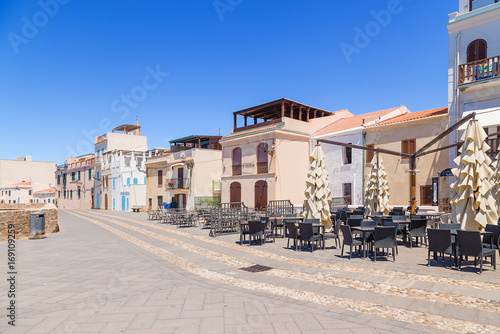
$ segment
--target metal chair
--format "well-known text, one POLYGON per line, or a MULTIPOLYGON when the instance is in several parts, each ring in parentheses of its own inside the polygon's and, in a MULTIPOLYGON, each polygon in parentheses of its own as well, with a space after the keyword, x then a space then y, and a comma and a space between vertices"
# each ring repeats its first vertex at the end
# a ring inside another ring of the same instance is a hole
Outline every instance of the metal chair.
POLYGON ((483 247, 485 247, 490 248, 492 243, 493 244, 493 248, 498 250, 500 255, 500 225, 492 225, 488 224, 485 228, 485 231, 494 233, 492 234, 494 235, 485 235, 483 238, 483 247))
POLYGON ((444 254, 450 255, 450 269, 452 265, 452 257, 454 254, 451 231, 450 229, 446 230, 447 229, 427 229, 428 237, 428 262, 427 266, 430 266, 430 253, 432 252, 441 254, 444 262, 444 254))
POLYGON ((396 228, 393 226, 379 226, 375 227, 373 243, 374 257, 374 262, 376 262, 377 254, 377 249, 383 249, 387 248, 387 249, 391 248, 392 252, 393 262, 395 261, 396 237, 396 228))
POLYGON ((491 257, 491 263, 496 271, 496 249, 483 248, 479 231, 471 231, 457 230, 457 244, 458 254, 460 258, 458 265, 460 271, 461 269, 462 256, 474 256, 474 266, 478 265, 477 264, 477 260, 479 257, 480 267, 480 274, 482 274, 483 258, 487 257, 491 257))
POLYGON ((352 257, 352 248, 357 246, 358 248, 362 246, 362 242, 360 239, 354 238, 353 237, 351 231, 351 229, 349 225, 341 225, 340 228, 341 231, 343 236, 343 240, 341 253, 341 257, 343 257, 344 244, 350 246, 350 250, 349 259, 353 258, 352 257))
POLYGON ((337 221, 333 222, 334 229, 333 233, 324 233, 323 238, 323 249, 325 248, 325 244, 326 240, 331 239, 335 239, 335 246, 338 247, 339 239, 340 241, 339 235, 340 221, 337 221))
MULTIPOLYGON (((402 235, 402 233, 401 224, 394 222, 387 221, 383 223, 383 226, 394 227, 395 229, 395 240, 396 254, 398 254, 397 238, 397 234, 401 232, 402 235)), ((402 226, 405 227, 405 225, 402 226)))

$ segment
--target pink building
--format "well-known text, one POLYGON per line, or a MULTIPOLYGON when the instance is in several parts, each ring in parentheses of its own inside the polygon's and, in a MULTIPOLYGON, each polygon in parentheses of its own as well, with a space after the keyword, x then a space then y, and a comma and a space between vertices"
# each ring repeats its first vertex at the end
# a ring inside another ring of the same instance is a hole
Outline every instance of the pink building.
POLYGON ((76 209, 89 209, 93 208, 93 188, 95 173, 95 158, 93 153, 75 158, 68 158, 64 166, 59 166, 55 174, 56 180, 56 202, 59 208, 76 209))

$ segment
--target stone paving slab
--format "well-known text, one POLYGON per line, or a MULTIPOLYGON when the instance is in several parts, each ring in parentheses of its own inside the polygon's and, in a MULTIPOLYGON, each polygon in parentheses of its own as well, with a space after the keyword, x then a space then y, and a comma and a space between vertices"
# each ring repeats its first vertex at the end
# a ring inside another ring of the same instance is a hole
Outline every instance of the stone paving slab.
MULTIPOLYGON (((315 333, 343 333, 364 333, 419 332, 440 333, 438 329, 347 310, 236 287, 201 277, 185 270, 91 222, 87 219, 61 210, 59 216, 61 231, 42 240, 20 240, 16 243, 19 250, 19 309, 16 329, 7 326, 6 321, 0 322, 0 333, 74 333, 79 332, 100 333, 259 333, 310 332, 312 326, 315 333)), ((260 249, 293 258, 345 264, 349 260, 339 258, 331 253, 340 253, 335 250, 309 252, 294 252, 283 248, 283 239, 273 244, 264 245, 260 249)), ((120 228, 124 232, 151 244, 169 250, 198 264, 205 264, 213 271, 227 271, 229 267, 212 260, 207 260, 184 250, 120 228)), ((229 255, 245 254, 241 258, 251 262, 259 258, 247 253, 240 253, 180 237, 167 231, 165 235, 211 250, 217 250, 229 255)), ((401 260, 401 264, 383 263, 374 266, 369 260, 353 259, 354 265, 369 268, 393 268, 411 267, 412 260, 401 260)), ((139 214, 89 211, 94 217, 100 214, 146 222, 145 215, 139 214)), ((237 277, 253 282, 274 279, 260 274, 246 273, 237 277)), ((457 273, 446 273, 440 276, 469 280, 472 273, 457 273)), ((500 282, 490 271, 476 279, 480 281, 500 282)), ((200 236, 208 234, 208 230, 193 228, 181 230, 200 236)), ((300 283, 297 288, 322 291, 316 284, 300 283)), ((215 239, 234 244, 238 236, 222 236, 215 239)), ((446 270, 442 268, 424 268, 426 273, 435 274, 446 270)), ((271 258, 258 263, 277 264, 271 258)), ((281 263, 281 268, 289 270, 294 266, 281 263)), ((1 294, 0 303, 5 306, 6 298, 1 294)), ((104 219, 92 218, 108 225, 104 219)), ((404 269, 410 272, 420 272, 410 268, 404 269)), ((398 260, 404 257, 401 248, 398 260)), ((315 272, 313 267, 303 271, 315 272)), ((361 275, 349 274, 355 279, 361 275)), ((421 248, 420 254, 427 253, 421 248)))

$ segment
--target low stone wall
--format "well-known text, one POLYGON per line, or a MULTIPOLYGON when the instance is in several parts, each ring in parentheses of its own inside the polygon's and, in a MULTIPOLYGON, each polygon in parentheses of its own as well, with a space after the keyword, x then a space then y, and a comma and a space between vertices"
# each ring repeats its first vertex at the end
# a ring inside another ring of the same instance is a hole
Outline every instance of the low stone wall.
POLYGON ((6 241, 8 237, 8 224, 15 224, 16 239, 24 238, 29 236, 31 214, 35 212, 45 212, 45 234, 59 232, 58 219, 58 211, 56 207, 50 204, 36 203, 38 204, 14 204, 0 205, 0 241, 6 241))

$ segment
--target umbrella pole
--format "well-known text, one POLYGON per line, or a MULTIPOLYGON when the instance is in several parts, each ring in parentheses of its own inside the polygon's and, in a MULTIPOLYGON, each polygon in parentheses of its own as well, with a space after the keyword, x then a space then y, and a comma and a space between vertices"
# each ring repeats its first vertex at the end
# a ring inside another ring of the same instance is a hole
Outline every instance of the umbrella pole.
POLYGON ((380 206, 379 199, 380 199, 379 195, 380 177, 380 165, 379 156, 379 152, 376 153, 377 163, 377 182, 376 195, 376 199, 377 199, 374 206, 375 211, 379 211, 380 206))
POLYGON ((409 158, 410 166, 410 199, 411 209, 410 214, 415 216, 416 212, 416 160, 415 155, 413 155, 409 158))

